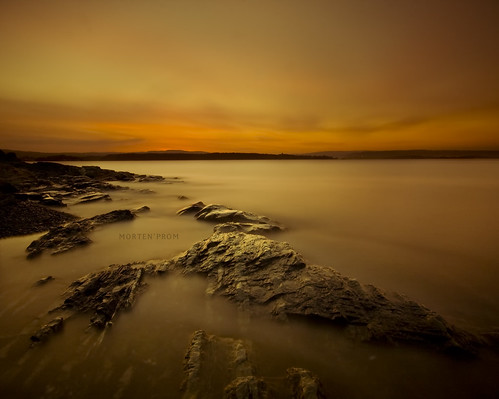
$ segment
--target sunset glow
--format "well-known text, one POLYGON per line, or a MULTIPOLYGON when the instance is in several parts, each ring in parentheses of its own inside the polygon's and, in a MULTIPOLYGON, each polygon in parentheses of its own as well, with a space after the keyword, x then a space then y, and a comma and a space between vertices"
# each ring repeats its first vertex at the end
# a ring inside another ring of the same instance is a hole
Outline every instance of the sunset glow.
POLYGON ((429 149, 499 149, 499 66, 498 37, 499 5, 496 1, 460 2, 434 1, 276 1, 84 1, 33 1, 3 2, 0 6, 0 148, 53 152, 184 150, 291 153, 336 150, 429 149))

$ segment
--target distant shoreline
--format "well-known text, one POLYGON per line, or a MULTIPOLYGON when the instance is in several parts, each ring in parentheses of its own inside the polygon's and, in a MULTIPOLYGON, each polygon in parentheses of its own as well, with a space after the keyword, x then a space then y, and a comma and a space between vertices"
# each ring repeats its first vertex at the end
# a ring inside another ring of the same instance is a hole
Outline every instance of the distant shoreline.
POLYGON ((11 150, 3 149, 4 152, 14 152, 19 159, 26 161, 134 161, 147 161, 170 160, 174 161, 185 160, 387 160, 391 159, 395 160, 438 159, 499 159, 499 150, 403 150, 381 151, 330 151, 301 154, 276 154, 254 153, 224 152, 207 152, 174 150, 143 152, 119 153, 46 153, 11 150))

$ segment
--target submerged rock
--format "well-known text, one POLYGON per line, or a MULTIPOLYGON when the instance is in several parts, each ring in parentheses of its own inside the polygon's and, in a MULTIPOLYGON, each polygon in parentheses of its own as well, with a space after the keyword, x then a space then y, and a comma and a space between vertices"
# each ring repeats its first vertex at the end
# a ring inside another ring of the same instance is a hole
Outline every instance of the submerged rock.
POLYGON ((93 242, 85 235, 96 227, 101 225, 123 221, 131 220, 136 216, 129 210, 116 210, 108 213, 99 215, 89 218, 83 219, 68 223, 64 225, 55 227, 38 239, 32 242, 26 249, 28 258, 34 257, 40 254, 45 250, 51 250, 53 255, 65 252, 75 247, 85 245, 93 242))
POLYGON ((36 282, 35 282, 34 286, 40 286, 44 285, 53 280, 54 280, 54 277, 49 275, 50 276, 45 277, 41 279, 36 282))
POLYGON ((310 265, 286 243, 271 240, 262 236, 242 233, 216 233, 207 239, 195 244, 187 251, 168 261, 159 262, 154 266, 148 265, 148 271, 159 273, 178 269, 184 275, 197 274, 205 275, 209 282, 207 293, 221 295, 238 304, 243 308, 255 314, 265 314, 281 320, 294 318, 340 326, 351 337, 364 341, 397 344, 414 344, 445 351, 468 353, 473 353, 477 338, 452 326, 434 312, 398 294, 386 294, 371 285, 365 285, 344 276, 329 267, 310 265))
POLYGON ((48 323, 42 326, 38 331, 33 334, 30 338, 33 344, 39 343, 45 341, 55 333, 60 331, 63 327, 64 321, 63 317, 57 317, 48 323))
POLYGON ((278 397, 293 398, 320 399, 324 398, 320 382, 317 376, 308 370, 297 368, 291 368, 287 370, 287 377, 275 377, 269 378, 257 375, 257 367, 250 358, 250 349, 251 343, 240 339, 220 337, 208 334, 202 330, 198 330, 194 334, 186 354, 184 364, 184 372, 186 376, 181 388, 185 399, 210 398, 241 399, 268 399, 278 397))

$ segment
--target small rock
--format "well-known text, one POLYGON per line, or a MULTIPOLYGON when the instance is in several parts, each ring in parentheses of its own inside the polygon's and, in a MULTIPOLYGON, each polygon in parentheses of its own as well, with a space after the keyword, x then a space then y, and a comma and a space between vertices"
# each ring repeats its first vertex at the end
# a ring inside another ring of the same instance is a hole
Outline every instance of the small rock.
POLYGON ((179 200, 185 200, 189 199, 189 198, 183 195, 181 195, 176 198, 179 200))
POLYGON ((202 201, 195 203, 183 208, 178 211, 177 212, 178 215, 182 215, 196 213, 198 212, 205 207, 205 205, 202 201))
POLYGON ((54 277, 49 275, 49 276, 43 278, 39 280, 33 285, 38 286, 44 285, 50 281, 54 280, 54 277))
POLYGON ((59 331, 63 328, 64 319, 62 317, 58 317, 41 327, 38 331, 33 334, 30 338, 33 344, 39 343, 45 341, 53 334, 59 331))
POLYGON ((131 210, 131 212, 135 215, 139 213, 143 213, 148 212, 150 211, 150 207, 146 206, 141 206, 143 207, 136 208, 131 210))

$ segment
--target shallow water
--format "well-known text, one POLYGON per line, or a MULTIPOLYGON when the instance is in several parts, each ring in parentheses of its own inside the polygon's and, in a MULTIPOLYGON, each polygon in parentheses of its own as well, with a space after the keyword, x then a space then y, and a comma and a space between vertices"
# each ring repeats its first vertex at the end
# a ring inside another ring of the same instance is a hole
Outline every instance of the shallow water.
POLYGON ((475 331, 499 328, 499 245, 499 162, 495 161, 207 161, 111 162, 93 163, 105 168, 182 178, 184 184, 130 183, 131 190, 112 192, 113 201, 71 206, 67 211, 85 217, 116 209, 150 205, 151 211, 131 221, 103 227, 90 234, 94 244, 62 255, 25 260, 24 249, 37 235, 0 240, 0 391, 12 396, 41 397, 179 397, 183 358, 191 334, 201 327, 214 334, 251 339, 261 376, 282 376, 289 366, 306 367, 319 374, 330 396, 354 398, 443 397, 494 396, 498 391, 495 374, 498 363, 496 358, 460 363, 438 355, 407 348, 383 348, 354 344, 323 327, 293 323, 286 325, 260 320, 251 320, 221 299, 205 297, 203 279, 185 279, 173 276, 148 281, 149 287, 139 298, 133 310, 120 316, 104 337, 85 329, 88 319, 83 318, 68 322, 62 334, 34 350, 27 350, 30 334, 39 326, 47 311, 56 305, 68 284, 83 275, 114 263, 172 257, 210 234, 213 225, 174 215, 178 208, 195 201, 218 203, 264 215, 281 222, 289 229, 273 238, 288 242, 311 262, 326 265, 360 281, 402 293, 435 310, 455 324, 475 331), (32 287, 34 281, 49 274, 57 278, 43 287, 32 287), (190 198, 186 202, 176 199, 180 194, 190 198), (156 192, 149 194, 137 191, 148 188, 156 192))

